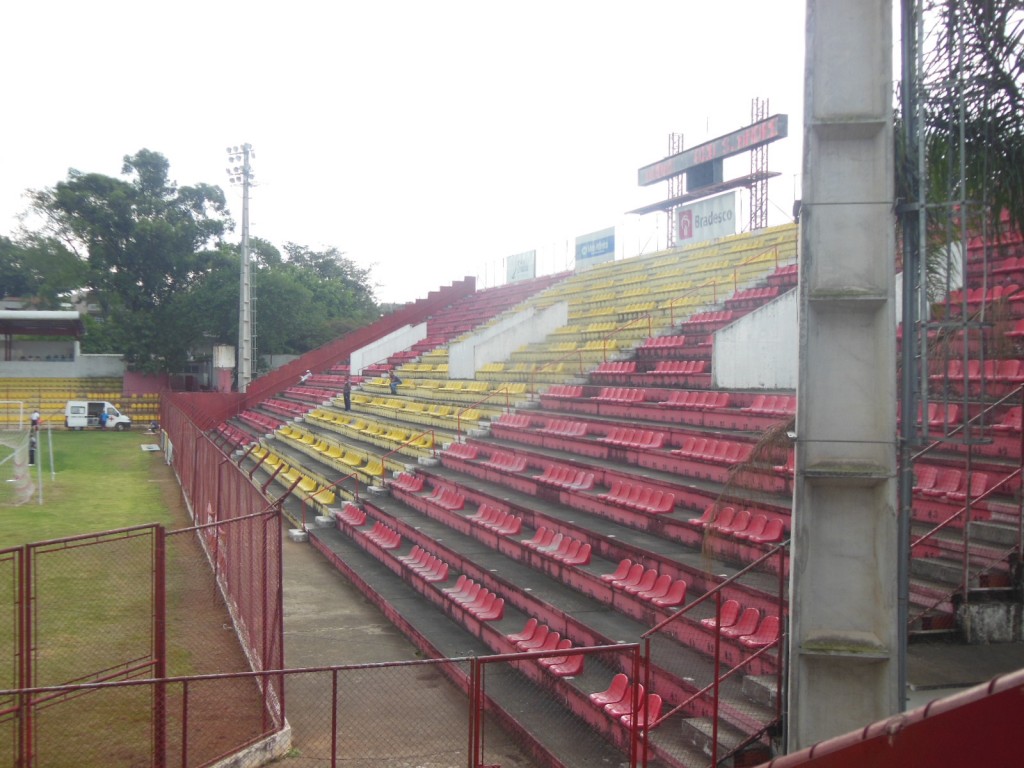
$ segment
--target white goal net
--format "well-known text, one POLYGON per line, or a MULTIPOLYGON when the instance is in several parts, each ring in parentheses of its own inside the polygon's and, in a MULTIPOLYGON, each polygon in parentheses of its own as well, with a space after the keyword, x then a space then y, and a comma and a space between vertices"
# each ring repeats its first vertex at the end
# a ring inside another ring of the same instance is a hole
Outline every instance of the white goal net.
POLYGON ((35 460, 38 460, 38 433, 31 429, 23 401, 0 401, 0 506, 16 506, 24 504, 33 498, 36 490, 33 474, 35 460))

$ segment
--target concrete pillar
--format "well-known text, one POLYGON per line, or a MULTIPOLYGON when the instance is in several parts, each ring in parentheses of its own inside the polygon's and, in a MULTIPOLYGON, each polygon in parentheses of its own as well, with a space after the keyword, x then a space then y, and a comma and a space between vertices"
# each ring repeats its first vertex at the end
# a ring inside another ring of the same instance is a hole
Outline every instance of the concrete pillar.
POLYGON ((892 24, 891 0, 808 0, 803 179, 800 248, 800 342, 791 585, 787 731, 787 748, 793 751, 895 713, 898 709, 897 532, 896 425, 892 24))

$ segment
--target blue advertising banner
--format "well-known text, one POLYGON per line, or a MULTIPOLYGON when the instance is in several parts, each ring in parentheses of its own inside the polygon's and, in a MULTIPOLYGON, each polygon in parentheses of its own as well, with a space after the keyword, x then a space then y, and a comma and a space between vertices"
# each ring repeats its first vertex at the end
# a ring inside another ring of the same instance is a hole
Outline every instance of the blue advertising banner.
POLYGON ((577 237, 575 243, 575 268, 577 272, 599 263, 614 260, 615 254, 615 228, 610 228, 577 237))

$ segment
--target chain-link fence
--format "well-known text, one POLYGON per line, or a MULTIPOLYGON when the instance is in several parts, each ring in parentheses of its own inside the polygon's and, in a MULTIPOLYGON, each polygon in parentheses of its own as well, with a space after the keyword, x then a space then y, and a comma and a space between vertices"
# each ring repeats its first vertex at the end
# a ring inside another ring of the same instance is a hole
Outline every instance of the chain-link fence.
MULTIPOLYGON (((620 674, 644 678, 636 644, 511 655, 167 678, 160 680, 130 680, 32 688, 17 692, 17 699, 32 711, 36 724, 30 757, 0 760, 0 766, 205 766, 230 757, 232 766, 252 768, 286 756, 290 768, 337 767, 449 768, 503 766, 670 765, 646 750, 643 728, 636 728, 620 714, 644 701, 635 692, 617 703, 598 700, 620 674), (287 691, 289 718, 285 728, 277 728, 264 707, 247 705, 275 686, 287 691), (560 664, 578 665, 584 661, 577 676, 559 677, 550 670, 560 664), (65 724, 79 720, 93 724, 68 735, 65 724), (215 712, 202 705, 207 700, 221 703, 215 712)), ((16 693, 0 690, 0 700, 16 693)))
POLYGON ((769 742, 780 735, 777 730, 781 720, 783 644, 785 624, 786 546, 776 548, 709 591, 645 634, 645 671, 649 676, 649 690, 661 695, 661 713, 652 726, 650 751, 667 762, 695 766, 715 765, 741 751, 767 759, 769 742))
POLYGON ((600 765, 643 765, 645 730, 629 718, 645 700, 635 687, 616 690, 617 678, 637 681, 644 678, 638 644, 587 648, 568 647, 558 650, 486 657, 477 660, 473 704, 477 709, 473 734, 474 766, 505 766, 503 742, 495 740, 495 734, 501 733, 526 755, 533 756, 539 764, 555 763, 569 768, 600 765))
POLYGON ((469 703, 465 695, 469 674, 469 661, 464 658, 335 667, 325 669, 290 672, 286 680, 289 720, 292 731, 293 759, 303 760, 296 765, 341 765, 354 768, 377 766, 422 766, 426 768, 467 765, 468 744, 467 733, 469 703))
MULTIPOLYGON (((3 633, 3 688, 13 689, 163 676, 163 646, 159 639, 163 613, 162 569, 159 565, 163 529, 148 525, 33 544, 5 551, 0 557, 0 588, 4 596, 3 633)), ((148 739, 134 728, 137 722, 149 723, 154 702, 134 697, 147 692, 143 688, 97 709, 78 696, 50 693, 37 697, 9 694, 0 699, 0 726, 11 749, 0 752, 0 765, 73 764, 74 746, 94 733, 107 730, 111 722, 123 722, 125 733, 144 744, 148 739), (67 750, 68 761, 58 756, 67 750)))
POLYGON ((233 579, 257 583, 252 573, 216 576, 205 546, 208 538, 249 561, 242 566, 230 565, 235 571, 278 574, 280 565, 262 566, 259 559, 279 553, 279 515, 274 510, 166 535, 162 526, 148 525, 39 543, 0 552, 0 688, 9 693, 0 696, 0 766, 157 764, 177 748, 190 765, 204 763, 283 727, 283 694, 280 677, 217 679, 182 683, 179 700, 172 700, 173 685, 101 685, 109 682, 246 671, 266 660, 257 654, 269 650, 274 670, 282 666, 273 653, 282 646, 277 624, 241 624, 240 620, 280 615, 278 576, 252 600, 259 605, 230 606, 224 583, 233 579), (243 641, 255 631, 259 641, 254 654, 243 641), (167 732, 183 734, 181 747, 167 741, 167 732))
MULTIPOLYGON (((0 688, 9 691, 19 687, 21 679, 21 649, 19 641, 23 600, 20 592, 21 582, 20 576, 24 554, 21 548, 0 550, 0 688)), ((19 740, 18 697, 13 693, 0 695, 0 765, 12 765, 16 757, 19 740)))

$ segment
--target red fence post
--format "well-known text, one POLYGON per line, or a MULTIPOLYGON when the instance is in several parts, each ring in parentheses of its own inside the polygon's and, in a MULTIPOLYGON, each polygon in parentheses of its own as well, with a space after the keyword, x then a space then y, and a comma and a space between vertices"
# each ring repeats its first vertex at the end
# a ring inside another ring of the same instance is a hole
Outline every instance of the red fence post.
MULTIPOLYGON (((19 656, 20 688, 31 688, 35 677, 32 662, 32 607, 29 597, 32 593, 31 562, 31 549, 25 545, 21 550, 19 562, 20 570, 18 582, 19 614, 18 652, 19 656)), ((30 704, 32 695, 23 693, 19 697, 20 722, 19 735, 18 765, 30 766, 32 761, 33 745, 33 714, 30 704)))
POLYGON ((481 720, 483 710, 482 695, 482 667, 477 657, 471 657, 470 662, 470 680, 469 691, 470 695, 469 708, 469 739, 467 759, 468 768, 477 768, 480 764, 482 747, 481 740, 482 727, 481 720))
POLYGON ((182 704, 181 727, 181 762, 182 768, 187 768, 188 764, 188 733, 189 711, 189 681, 185 680, 182 684, 182 704))
MULTIPOLYGON (((166 642, 166 539, 164 526, 156 525, 153 530, 154 539, 153 544, 153 649, 154 665, 153 676, 162 681, 167 675, 166 642)), ((153 750, 153 765, 159 768, 166 765, 167 739, 166 683, 158 682, 154 688, 153 731, 154 735, 153 750)))
MULTIPOLYGON (((648 750, 649 732, 653 726, 644 701, 637 696, 638 700, 633 709, 633 727, 632 741, 639 748, 638 753, 634 751, 634 766, 638 758, 644 768, 648 765, 648 750), (641 730, 641 723, 643 724, 642 735, 642 743, 639 742, 641 730), (643 707, 643 718, 641 721, 640 712, 643 707)), ((650 637, 645 637, 644 642, 644 654, 641 660, 638 645, 634 652, 635 665, 643 664, 643 688, 645 692, 645 696, 650 695, 651 690, 650 675, 651 657, 650 646, 650 637)), ((634 676, 634 680, 640 679, 634 676)))
POLYGON ((714 696, 712 731, 712 743, 711 766, 717 766, 719 713, 719 684, 721 659, 720 654, 722 589, 715 592, 715 613, 716 625, 714 647, 713 672, 713 698, 714 696))
POLYGON ((338 717, 338 670, 336 668, 332 670, 331 721, 331 767, 335 768, 337 764, 338 717))

